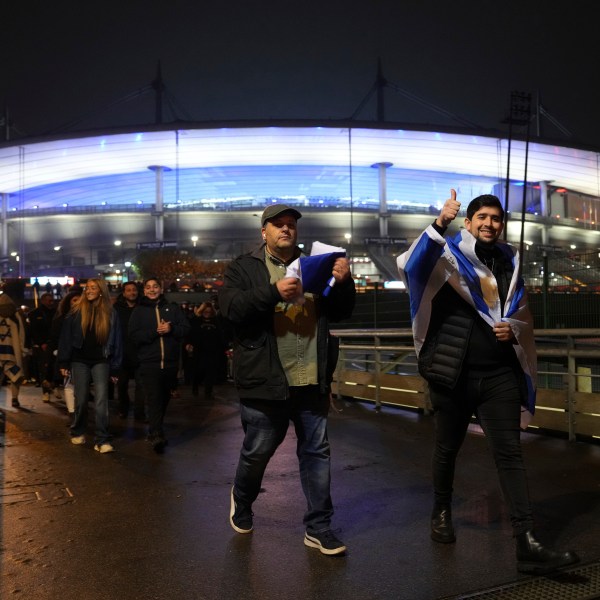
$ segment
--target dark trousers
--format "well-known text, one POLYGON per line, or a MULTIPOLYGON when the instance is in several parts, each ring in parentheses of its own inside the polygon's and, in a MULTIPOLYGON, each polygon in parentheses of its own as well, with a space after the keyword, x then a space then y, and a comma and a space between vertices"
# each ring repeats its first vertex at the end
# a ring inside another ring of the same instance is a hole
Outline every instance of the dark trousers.
POLYGON ((203 384, 205 397, 211 397, 218 374, 218 364, 214 356, 207 356, 204 354, 195 354, 192 358, 193 364, 192 387, 193 394, 197 394, 200 384, 203 384))
POLYGON ((525 468, 522 455, 520 436, 521 397, 516 375, 510 371, 497 376, 477 378, 461 378, 453 391, 430 386, 430 397, 434 411, 435 433, 435 447, 433 457, 433 472, 434 498, 437 505, 451 504, 456 458, 464 440, 471 417, 475 414, 484 432, 494 458, 504 498, 508 505, 511 522, 515 535, 533 529, 533 520, 525 468))
POLYGON ((52 357, 47 349, 43 349, 41 346, 33 345, 32 352, 33 366, 36 380, 42 387, 43 392, 52 393, 52 380, 53 380, 51 368, 52 361, 52 357))
POLYGON ((164 429, 163 425, 165 413, 171 396, 171 392, 176 384, 177 380, 177 367, 170 367, 161 369, 159 364, 150 363, 140 365, 138 369, 140 378, 145 396, 149 426, 149 436, 153 437, 157 436, 164 437, 164 429))
POLYGON ((129 412, 130 404, 129 385, 132 378, 135 382, 134 393, 134 415, 136 419, 141 420, 145 418, 145 407, 143 386, 139 370, 132 368, 121 368, 118 373, 117 390, 119 413, 126 416, 129 412))
POLYGON ((302 487, 307 503, 307 509, 304 516, 304 523, 308 533, 318 533, 329 529, 333 511, 330 493, 330 447, 327 432, 327 418, 329 407, 329 399, 318 394, 318 386, 301 386, 290 388, 291 398, 287 401, 271 401, 241 400, 241 419, 245 435, 234 482, 235 496, 248 506, 256 500, 268 462, 285 437, 290 421, 294 424, 297 441, 297 453, 302 487))

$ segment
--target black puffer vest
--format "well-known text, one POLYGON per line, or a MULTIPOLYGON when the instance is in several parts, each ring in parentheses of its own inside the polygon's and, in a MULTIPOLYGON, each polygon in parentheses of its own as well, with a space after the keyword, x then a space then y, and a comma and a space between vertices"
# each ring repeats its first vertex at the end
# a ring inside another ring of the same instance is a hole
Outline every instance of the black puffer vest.
POLYGON ((461 299, 447 282, 440 290, 432 302, 432 314, 426 338, 419 354, 418 366, 420 375, 430 383, 440 385, 450 389, 454 388, 461 372, 475 318, 478 317, 474 310, 461 299))

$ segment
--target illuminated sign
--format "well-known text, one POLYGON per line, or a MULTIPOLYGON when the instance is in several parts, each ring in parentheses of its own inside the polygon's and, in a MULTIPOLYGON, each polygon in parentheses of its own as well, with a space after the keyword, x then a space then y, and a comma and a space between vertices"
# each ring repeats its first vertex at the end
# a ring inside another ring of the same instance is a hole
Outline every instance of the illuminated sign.
POLYGON ((71 286, 75 284, 75 278, 68 276, 40 276, 38 277, 30 277, 29 282, 31 286, 35 286, 37 283, 41 287, 46 286, 49 282, 53 287, 58 283, 62 286, 68 285, 71 286))

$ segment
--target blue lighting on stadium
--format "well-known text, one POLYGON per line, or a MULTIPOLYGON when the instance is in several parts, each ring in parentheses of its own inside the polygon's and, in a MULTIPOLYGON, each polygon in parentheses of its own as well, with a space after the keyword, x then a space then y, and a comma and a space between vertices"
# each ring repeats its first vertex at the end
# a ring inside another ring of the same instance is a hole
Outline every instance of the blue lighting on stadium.
MULTIPOLYGON (((163 173, 164 203, 194 207, 217 208, 221 205, 237 206, 262 204, 279 199, 308 206, 312 205, 341 207, 350 203, 350 173, 335 166, 289 166, 254 167, 246 166, 171 170, 163 173)), ((145 172, 137 172, 88 178, 45 185, 27 189, 25 208, 39 207, 45 209, 61 206, 111 206, 153 204, 155 196, 155 180, 145 172)), ((471 193, 490 193, 497 180, 485 177, 459 177, 455 174, 392 169, 387 170, 387 197, 390 210, 412 205, 416 207, 429 206, 432 198, 439 198, 439 189, 446 190, 455 187, 471 193)), ((377 171, 366 166, 352 170, 352 188, 354 205, 375 209, 379 206, 377 171)))

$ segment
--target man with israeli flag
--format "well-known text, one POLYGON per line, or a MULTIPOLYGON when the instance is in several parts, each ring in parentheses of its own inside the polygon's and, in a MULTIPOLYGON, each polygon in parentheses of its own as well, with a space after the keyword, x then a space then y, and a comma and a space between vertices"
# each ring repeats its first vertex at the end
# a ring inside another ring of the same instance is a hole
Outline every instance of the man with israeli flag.
POLYGON ((250 534, 254 528, 252 507, 258 497, 267 463, 285 438, 290 420, 295 428, 301 482, 307 505, 304 517, 304 544, 326 555, 344 554, 346 547, 331 529, 333 506, 330 494, 330 448, 327 431, 327 419, 330 403, 330 386, 338 355, 338 340, 330 334, 329 323, 351 317, 355 301, 355 288, 345 252, 323 252, 313 260, 305 261, 297 244, 297 223, 302 215, 296 208, 276 203, 263 210, 261 221, 263 243, 252 252, 236 258, 227 269, 219 296, 219 304, 223 315, 231 322, 235 334, 233 354, 234 381, 240 397, 240 410, 244 439, 230 496, 230 524, 237 533, 250 534))
POLYGON ((419 372, 428 382, 435 423, 435 446, 432 460, 434 500, 431 522, 431 537, 435 542, 452 543, 456 540, 451 514, 455 462, 474 413, 492 450, 504 498, 507 503, 516 544, 517 570, 527 573, 545 573, 579 561, 574 552, 558 552, 544 546, 536 537, 520 438, 520 430, 530 419, 535 409, 536 363, 532 318, 528 308, 526 292, 520 275, 518 250, 499 239, 504 227, 504 211, 499 199, 492 195, 478 196, 468 204, 463 230, 452 237, 443 237, 461 209, 454 189, 436 219, 397 260, 400 275, 410 293, 410 308, 419 372))

